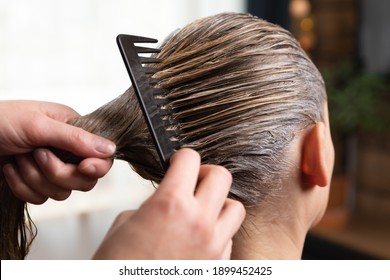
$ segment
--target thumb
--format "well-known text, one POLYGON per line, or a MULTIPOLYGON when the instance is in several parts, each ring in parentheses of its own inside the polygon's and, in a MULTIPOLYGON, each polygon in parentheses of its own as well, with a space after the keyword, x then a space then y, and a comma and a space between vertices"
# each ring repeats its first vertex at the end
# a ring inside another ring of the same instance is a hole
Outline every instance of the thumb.
POLYGON ((44 138, 45 145, 68 151, 78 156, 85 157, 89 157, 106 158, 112 156, 116 149, 116 147, 114 143, 102 137, 95 135, 77 127, 49 118, 45 128, 45 132, 40 135, 44 138))

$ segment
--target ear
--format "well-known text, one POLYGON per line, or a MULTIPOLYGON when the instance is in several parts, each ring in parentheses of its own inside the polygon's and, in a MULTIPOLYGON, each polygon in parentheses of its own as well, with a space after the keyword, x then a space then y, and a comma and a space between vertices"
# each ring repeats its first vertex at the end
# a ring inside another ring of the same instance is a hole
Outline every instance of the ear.
POLYGON ((304 140, 303 145, 302 154, 301 169, 306 180, 311 186, 328 186, 330 183, 331 176, 328 168, 326 152, 327 152, 326 145, 326 128, 324 123, 318 122, 309 130, 304 140))

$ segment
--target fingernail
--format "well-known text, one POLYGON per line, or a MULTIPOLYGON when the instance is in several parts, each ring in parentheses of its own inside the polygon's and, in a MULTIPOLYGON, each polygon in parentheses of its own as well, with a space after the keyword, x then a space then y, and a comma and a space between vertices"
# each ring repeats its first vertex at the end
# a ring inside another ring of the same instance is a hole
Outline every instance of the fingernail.
POLYGON ((100 139, 95 142, 95 150, 100 153, 107 155, 111 155, 115 152, 116 148, 115 144, 109 141, 105 140, 102 140, 100 139))
POLYGON ((37 160, 42 164, 44 165, 47 164, 48 158, 47 152, 43 150, 37 150, 35 155, 37 160))

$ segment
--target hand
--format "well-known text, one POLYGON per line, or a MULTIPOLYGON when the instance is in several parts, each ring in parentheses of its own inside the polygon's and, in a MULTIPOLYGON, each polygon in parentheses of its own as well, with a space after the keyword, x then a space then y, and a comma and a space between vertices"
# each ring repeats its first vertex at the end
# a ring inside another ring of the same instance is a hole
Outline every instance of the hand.
POLYGON ((200 156, 191 149, 181 149, 172 157, 170 166, 165 177, 156 191, 137 211, 130 211, 124 212, 117 217, 94 257, 96 259, 229 259, 231 254, 232 238, 239 228, 244 219, 245 213, 243 205, 237 201, 226 198, 232 182, 231 174, 224 167, 208 165, 200 165, 200 156))
POLYGON ((0 121, 0 162, 3 166, 3 172, 8 184, 16 196, 25 201, 36 204, 40 204, 46 201, 49 197, 58 200, 64 200, 70 195, 72 190, 88 191, 96 184, 97 179, 105 175, 112 165, 112 160, 108 159, 115 152, 115 145, 107 140, 70 125, 66 124, 79 116, 74 110, 64 105, 54 103, 33 101, 0 101, 0 110, 2 114, 0 121), (40 147, 54 147, 68 151, 85 159, 77 165, 64 163, 49 150, 40 147))

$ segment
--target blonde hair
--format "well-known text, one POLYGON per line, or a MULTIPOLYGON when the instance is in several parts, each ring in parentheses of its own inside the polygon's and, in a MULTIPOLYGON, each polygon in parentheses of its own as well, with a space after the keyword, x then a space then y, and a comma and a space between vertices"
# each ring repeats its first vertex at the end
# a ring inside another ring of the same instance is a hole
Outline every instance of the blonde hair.
MULTIPOLYGON (((178 31, 164 42, 161 47, 159 70, 155 77, 161 79, 159 87, 166 89, 167 95, 159 97, 166 101, 165 110, 169 110, 168 123, 177 124, 167 128, 179 132, 174 140, 179 141, 182 146, 192 148, 200 152, 203 163, 219 164, 225 167, 234 175, 230 196, 241 201, 247 206, 255 206, 271 194, 277 195, 282 180, 289 175, 289 165, 286 153, 289 144, 297 133, 308 126, 323 119, 322 110, 326 97, 323 79, 315 66, 290 33, 282 28, 248 14, 222 13, 195 21, 178 31)), ((145 178, 155 179, 155 173, 144 174, 145 178)))
MULTIPOLYGON (((278 194, 281 187, 280 183, 289 173, 290 166, 286 157, 286 152, 295 135, 308 126, 323 119, 321 108, 326 100, 324 84, 321 75, 291 34, 282 28, 248 14, 232 13, 222 13, 195 21, 182 28, 164 42, 158 55, 163 61, 155 65, 159 70, 154 77, 161 79, 157 86, 166 89, 167 95, 157 97, 162 98, 165 104, 161 109, 165 113, 164 120, 169 124, 166 129, 177 133, 171 141, 178 141, 180 146, 193 148, 200 153, 203 163, 217 164, 225 167, 234 175, 230 196, 241 201, 248 207, 258 205, 267 197, 278 194)), ((145 178, 159 183, 164 174, 145 122, 131 88, 122 95, 90 114, 75 120, 73 124, 114 141, 117 145, 116 158, 128 161, 135 171, 145 178)), ((2 258, 15 258, 16 252, 4 253, 7 247, 13 247, 8 244, 1 247, 2 258)), ((24 255, 28 253, 28 248, 23 250, 24 255)))

